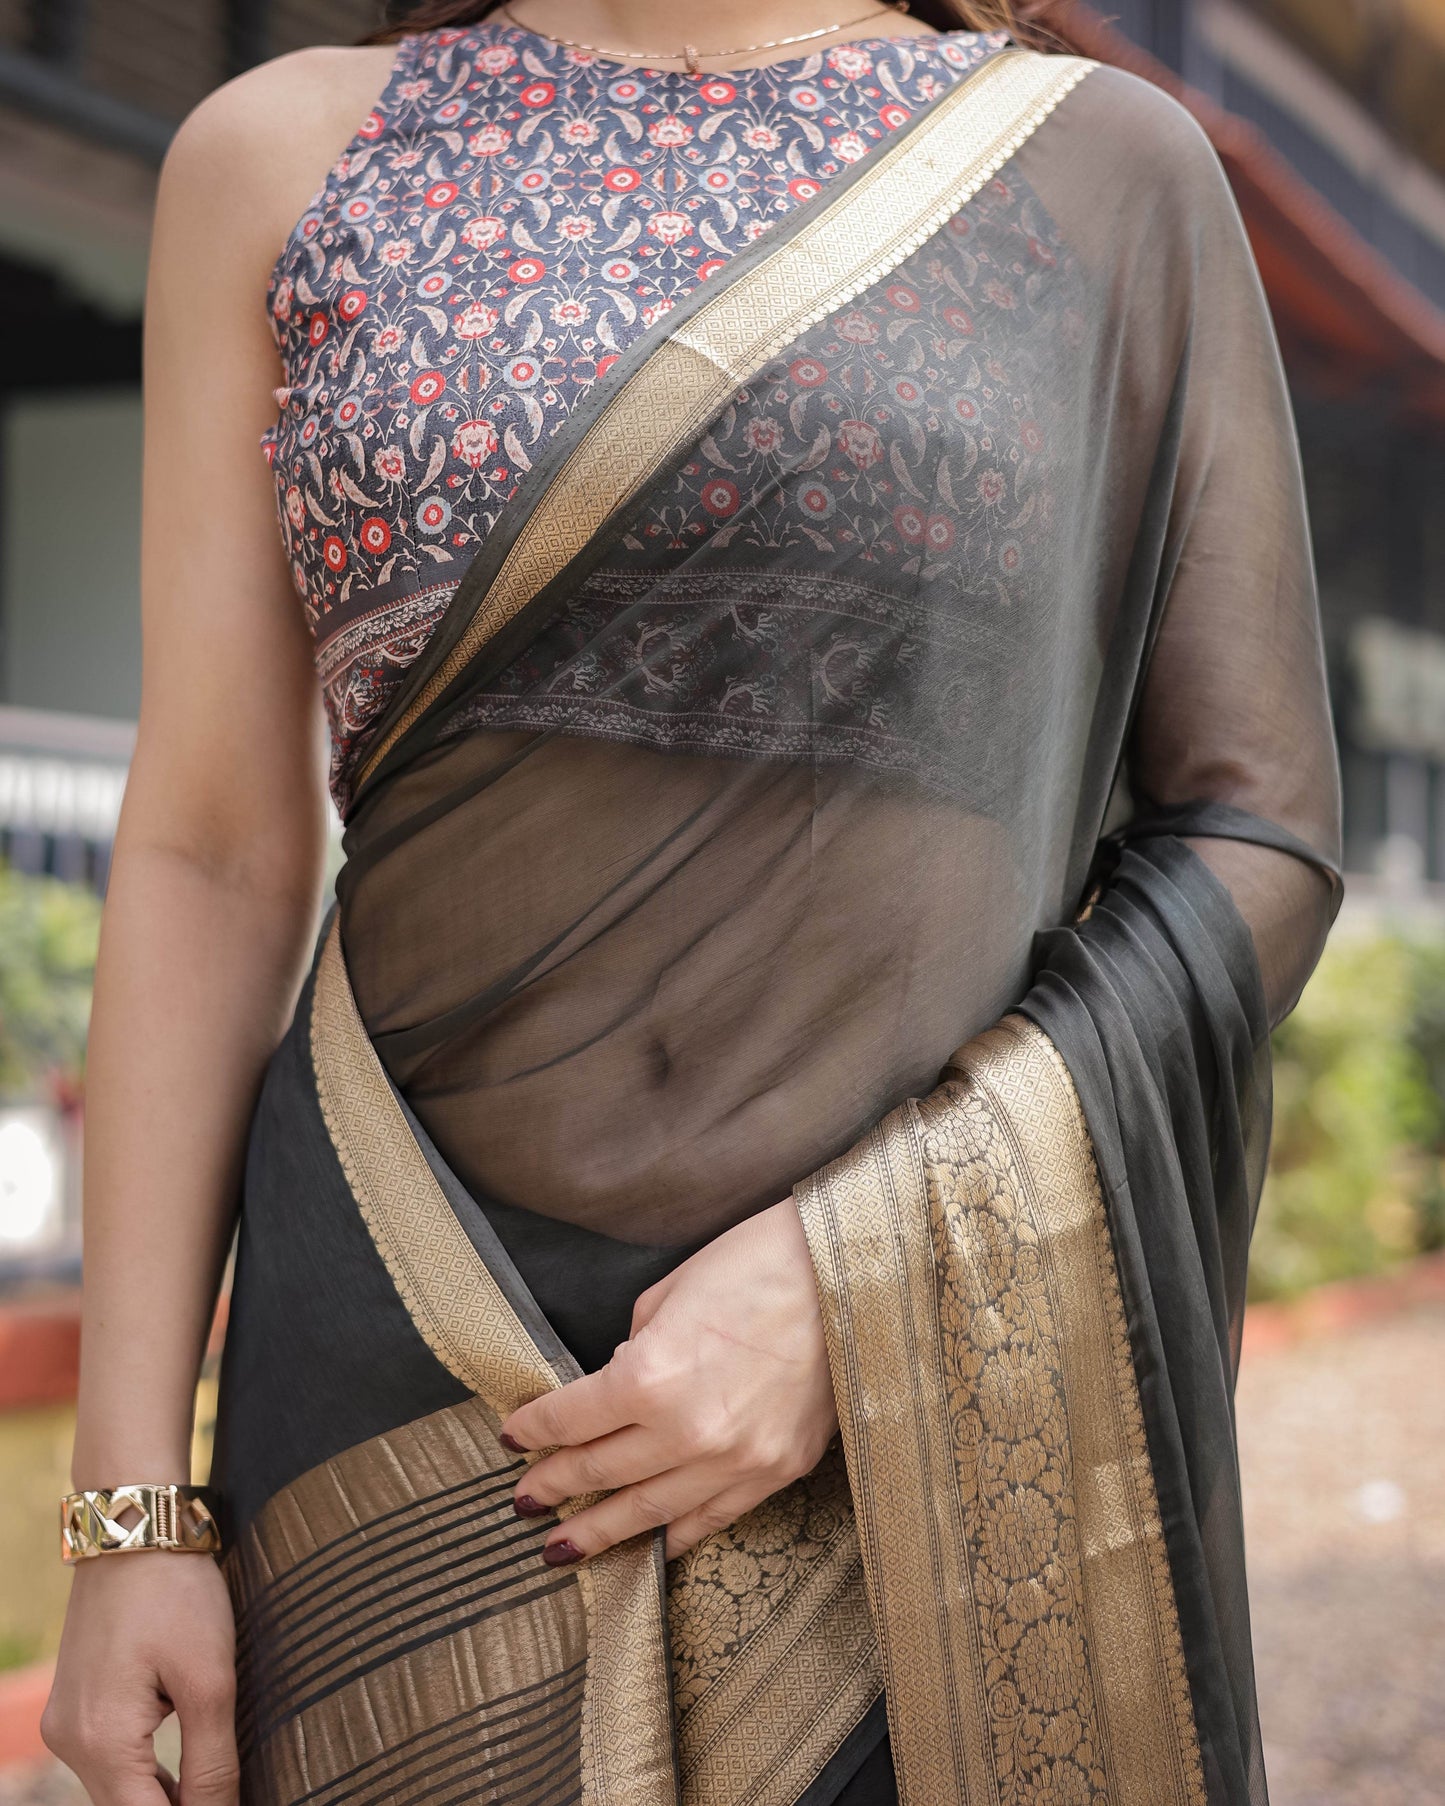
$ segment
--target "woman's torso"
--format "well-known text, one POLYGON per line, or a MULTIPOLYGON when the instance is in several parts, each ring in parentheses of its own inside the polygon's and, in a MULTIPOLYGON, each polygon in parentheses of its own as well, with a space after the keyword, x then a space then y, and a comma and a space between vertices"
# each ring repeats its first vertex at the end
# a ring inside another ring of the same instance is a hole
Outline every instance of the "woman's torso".
MULTIPOLYGON (((948 1053, 1020 994, 1034 931, 1064 918, 1097 826, 1125 704, 1097 708, 1102 616, 1128 544, 1097 560, 1071 540, 1052 419, 1085 424, 1072 264, 1026 180, 992 184, 939 258, 924 246, 902 286, 816 330, 820 361, 743 389, 710 451, 741 477, 727 528, 685 469, 641 536, 568 605, 447 748, 389 779, 352 819, 341 923, 361 1010, 384 1063, 473 1194, 642 1245, 688 1244, 775 1200, 905 1096, 927 1088, 948 1053), (949 770, 887 771, 826 746, 807 724, 812 707, 870 710, 874 680, 922 659, 946 715, 921 730, 888 720, 887 678, 863 737, 939 749, 949 770), (737 743, 735 711, 793 683, 804 737, 786 750, 737 743), (558 668, 652 695, 621 724, 557 696, 558 668), (758 532, 753 553, 803 611, 755 604, 727 562, 747 515, 758 532), (807 610, 836 621, 819 664, 807 610), (787 550, 768 551, 779 510, 794 515, 787 550), (669 601, 673 579, 696 584, 695 601, 669 601)), ((439 622, 460 575, 553 433, 614 357, 705 277, 1000 48, 997 36, 879 40, 719 79, 655 74, 579 58, 513 27, 488 25, 406 41, 384 95, 280 261, 271 297, 288 376, 273 452, 283 520, 327 692, 342 810, 371 729, 439 622)))

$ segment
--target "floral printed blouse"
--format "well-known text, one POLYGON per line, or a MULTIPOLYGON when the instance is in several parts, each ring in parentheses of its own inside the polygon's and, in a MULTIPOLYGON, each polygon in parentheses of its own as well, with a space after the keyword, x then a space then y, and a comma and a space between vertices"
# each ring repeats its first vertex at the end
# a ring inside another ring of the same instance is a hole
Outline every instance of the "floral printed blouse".
POLYGON ((869 39, 727 76, 652 70, 576 52, 496 19, 402 39, 385 89, 277 259, 267 296, 284 372, 278 421, 263 442, 276 477, 282 533, 312 634, 332 735, 332 790, 341 809, 368 733, 438 622, 469 560, 556 426, 632 340, 729 258, 959 79, 1006 39, 968 32, 869 39))

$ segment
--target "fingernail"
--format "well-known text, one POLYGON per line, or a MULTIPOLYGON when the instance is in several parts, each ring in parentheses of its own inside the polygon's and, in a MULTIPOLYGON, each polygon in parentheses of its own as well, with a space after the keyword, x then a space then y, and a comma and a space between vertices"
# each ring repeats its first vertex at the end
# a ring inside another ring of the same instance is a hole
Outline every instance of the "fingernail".
POLYGON ((577 1548, 570 1540, 563 1539, 545 1546, 542 1552, 544 1561, 547 1565, 556 1566, 567 1565, 584 1559, 584 1552, 577 1548))
POLYGON ((529 1451, 508 1432, 500 1432, 499 1440, 502 1446, 513 1453, 523 1454, 529 1451))
POLYGON ((517 1515, 526 1518, 534 1518, 549 1514, 551 1508, 540 1503, 528 1493, 514 1497, 513 1508, 517 1515))

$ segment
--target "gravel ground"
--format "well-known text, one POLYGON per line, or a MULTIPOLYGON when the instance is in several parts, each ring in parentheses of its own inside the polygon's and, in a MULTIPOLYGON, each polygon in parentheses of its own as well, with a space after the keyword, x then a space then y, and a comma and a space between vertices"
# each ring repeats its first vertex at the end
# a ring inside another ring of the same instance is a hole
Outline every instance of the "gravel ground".
POLYGON ((1244 1360, 1239 1412, 1260 1708, 1273 1806, 1425 1806, 1445 1800, 1445 1308, 1435 1306, 1244 1360))
MULTIPOLYGON (((1308 1340, 1245 1360, 1239 1403, 1258 1677, 1272 1806, 1426 1806, 1445 1800, 1445 1307, 1427 1307, 1384 1321, 1308 1340)), ((85 1795, 56 1768, 0 1779, 0 1806, 83 1806, 85 1795)))

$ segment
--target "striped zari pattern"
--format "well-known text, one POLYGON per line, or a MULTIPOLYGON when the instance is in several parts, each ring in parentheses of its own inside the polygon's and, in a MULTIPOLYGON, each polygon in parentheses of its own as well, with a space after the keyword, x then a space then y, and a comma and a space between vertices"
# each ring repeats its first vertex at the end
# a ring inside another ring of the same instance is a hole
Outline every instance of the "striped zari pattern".
POLYGON ((560 1806, 581 1799, 581 1719, 587 1650, 586 1615, 576 1575, 546 1568, 540 1546, 554 1519, 518 1521, 510 1501, 522 1464, 498 1446, 481 1403, 468 1401, 369 1441, 314 1469, 272 1499, 228 1562, 237 1609, 241 1746, 249 1798, 324 1806, 451 1806, 464 1800, 560 1806))

